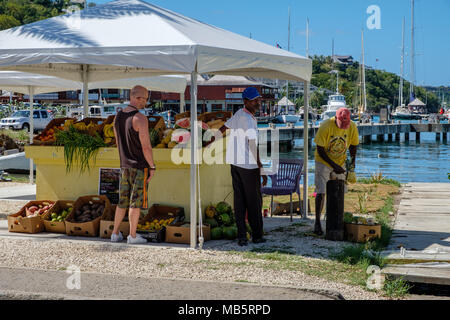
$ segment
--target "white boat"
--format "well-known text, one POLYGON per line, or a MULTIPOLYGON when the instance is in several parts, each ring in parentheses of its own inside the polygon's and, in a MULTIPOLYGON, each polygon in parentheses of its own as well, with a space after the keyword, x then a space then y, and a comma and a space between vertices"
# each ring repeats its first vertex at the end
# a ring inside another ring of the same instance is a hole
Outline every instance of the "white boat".
POLYGON ((396 108, 394 112, 392 114, 392 118, 395 119, 402 120, 400 119, 407 120, 415 120, 422 119, 422 118, 419 114, 413 113, 406 107, 404 105, 396 108))
MULTIPOLYGON (((30 169, 30 160, 25 157, 25 152, 19 152, 21 153, 17 153, 4 156, 0 156, 0 170, 21 171, 29 171, 30 169)), ((34 163, 33 165, 33 169, 36 170, 36 167, 34 163)))
POLYGON ((275 106, 275 107, 277 111, 276 122, 279 123, 296 123, 300 121, 301 119, 300 114, 299 116, 296 112, 296 105, 285 97, 283 97, 275 106))
POLYGON ((346 102, 345 100, 345 96, 340 94, 337 92, 336 94, 332 95, 330 95, 326 106, 322 106, 327 108, 326 109, 321 115, 321 120, 326 120, 331 118, 335 116, 338 109, 343 108, 347 108, 346 102))

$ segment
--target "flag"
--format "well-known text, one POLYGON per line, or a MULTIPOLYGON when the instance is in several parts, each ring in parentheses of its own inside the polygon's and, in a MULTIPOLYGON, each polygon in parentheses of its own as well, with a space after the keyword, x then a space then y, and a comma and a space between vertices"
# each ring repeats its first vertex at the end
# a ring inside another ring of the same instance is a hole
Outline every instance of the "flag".
POLYGON ((277 42, 276 47, 281 49, 282 49, 282 48, 277 42))

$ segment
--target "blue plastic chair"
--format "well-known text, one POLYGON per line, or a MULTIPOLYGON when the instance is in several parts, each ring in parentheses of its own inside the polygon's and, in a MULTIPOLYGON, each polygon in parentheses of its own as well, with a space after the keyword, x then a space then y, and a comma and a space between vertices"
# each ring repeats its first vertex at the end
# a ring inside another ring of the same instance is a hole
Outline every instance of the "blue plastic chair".
MULTIPOLYGON (((293 208, 292 195, 295 191, 297 193, 300 201, 300 184, 301 176, 304 175, 303 170, 303 160, 297 159, 280 159, 279 162, 277 173, 273 175, 269 176, 271 181, 271 187, 262 187, 261 192, 266 195, 271 195, 271 207, 270 209, 272 217, 273 203, 273 199, 274 195, 290 195, 290 208, 291 220, 292 222, 293 208)), ((300 212, 302 212, 302 208, 300 208, 300 212)))

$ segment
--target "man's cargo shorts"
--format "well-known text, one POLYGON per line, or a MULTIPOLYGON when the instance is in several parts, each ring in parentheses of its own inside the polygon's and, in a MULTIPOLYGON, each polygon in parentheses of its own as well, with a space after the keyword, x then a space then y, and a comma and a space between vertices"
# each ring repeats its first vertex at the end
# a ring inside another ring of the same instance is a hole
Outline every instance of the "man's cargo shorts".
POLYGON ((122 168, 121 170, 121 174, 119 192, 119 202, 118 206, 123 209, 132 208, 148 209, 148 185, 147 181, 149 176, 148 169, 122 168))

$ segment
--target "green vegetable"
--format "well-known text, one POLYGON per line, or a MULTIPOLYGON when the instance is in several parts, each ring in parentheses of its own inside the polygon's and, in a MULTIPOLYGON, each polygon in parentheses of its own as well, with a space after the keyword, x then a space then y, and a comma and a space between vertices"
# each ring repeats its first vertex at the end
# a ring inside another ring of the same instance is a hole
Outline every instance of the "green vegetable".
POLYGON ((211 239, 213 240, 217 240, 222 239, 223 235, 223 231, 221 227, 217 227, 212 229, 211 230, 211 239))
POLYGON ((64 146, 64 157, 66 165, 66 172, 70 172, 74 164, 79 164, 80 168, 80 174, 88 170, 90 171, 90 160, 95 161, 99 149, 107 146, 98 133, 94 137, 84 133, 80 132, 72 126, 70 126, 68 131, 58 131, 56 134, 56 146, 64 146))

